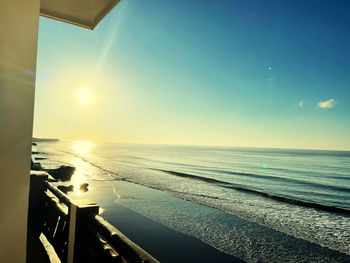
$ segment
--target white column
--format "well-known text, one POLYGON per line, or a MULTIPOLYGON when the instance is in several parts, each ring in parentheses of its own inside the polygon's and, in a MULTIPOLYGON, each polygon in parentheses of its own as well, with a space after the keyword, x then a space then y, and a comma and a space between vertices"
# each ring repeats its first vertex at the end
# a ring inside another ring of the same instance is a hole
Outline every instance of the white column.
POLYGON ((40 0, 0 0, 0 262, 25 262, 26 258, 27 211, 28 205, 31 144, 33 121, 35 78, 39 15, 40 9, 40 0))

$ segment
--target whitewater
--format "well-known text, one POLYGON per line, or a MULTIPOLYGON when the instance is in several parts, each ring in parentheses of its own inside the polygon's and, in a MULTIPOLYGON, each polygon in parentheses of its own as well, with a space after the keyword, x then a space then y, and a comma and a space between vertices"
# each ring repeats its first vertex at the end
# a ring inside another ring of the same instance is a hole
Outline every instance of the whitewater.
POLYGON ((186 146, 115 144, 96 144, 80 142, 61 142, 59 143, 41 143, 37 147, 40 156, 48 158, 41 163, 49 168, 63 164, 74 165, 77 169, 75 176, 87 182, 108 184, 113 188, 120 203, 154 220, 181 232, 194 236, 224 252, 241 258, 249 262, 256 262, 265 258, 267 262, 331 262, 350 262, 350 152, 313 150, 186 146), (156 198, 146 198, 157 195, 154 191, 160 191, 166 203, 157 202, 156 198))

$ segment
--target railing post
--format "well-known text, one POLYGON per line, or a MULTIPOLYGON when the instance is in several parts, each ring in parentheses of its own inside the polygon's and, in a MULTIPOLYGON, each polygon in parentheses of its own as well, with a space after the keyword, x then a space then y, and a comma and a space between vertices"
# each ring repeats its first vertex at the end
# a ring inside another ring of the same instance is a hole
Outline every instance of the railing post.
POLYGON ((83 233, 79 233, 79 225, 83 222, 81 222, 86 214, 98 214, 99 210, 99 206, 94 202, 89 201, 85 200, 79 200, 77 201, 73 201, 70 206, 69 213, 70 220, 69 224, 68 247, 67 259, 67 263, 73 263, 75 259, 74 258, 76 255, 76 251, 79 246, 79 242, 77 245, 77 236, 83 233))

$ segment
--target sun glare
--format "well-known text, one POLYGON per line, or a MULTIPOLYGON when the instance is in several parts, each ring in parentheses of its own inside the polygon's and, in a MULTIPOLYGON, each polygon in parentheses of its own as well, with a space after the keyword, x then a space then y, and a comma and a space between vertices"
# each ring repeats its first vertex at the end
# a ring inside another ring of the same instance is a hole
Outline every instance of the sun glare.
POLYGON ((91 150, 94 146, 94 144, 88 141, 75 141, 72 146, 72 147, 76 154, 80 155, 81 156, 85 157, 89 155, 91 150))
POLYGON ((93 91, 92 93, 91 89, 83 88, 84 89, 79 89, 76 94, 76 97, 79 103, 82 104, 87 104, 91 103, 91 102, 93 98, 93 91))

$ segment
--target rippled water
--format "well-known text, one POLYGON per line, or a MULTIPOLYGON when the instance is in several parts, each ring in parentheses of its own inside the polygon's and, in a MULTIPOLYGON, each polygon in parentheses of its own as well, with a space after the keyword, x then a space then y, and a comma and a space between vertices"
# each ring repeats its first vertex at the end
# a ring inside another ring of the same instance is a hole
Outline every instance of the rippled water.
POLYGON ((223 251, 252 262, 269 258, 269 262, 329 262, 329 257, 334 262, 349 262, 350 248, 350 152, 338 151, 295 150, 209 147, 138 145, 108 144, 93 144, 85 142, 69 143, 39 144, 36 149, 47 154, 46 166, 61 163, 69 163, 77 167, 77 171, 73 176, 73 181, 101 181, 132 192, 136 188, 125 186, 130 182, 166 193, 179 198, 167 199, 166 206, 156 204, 156 200, 142 203, 124 200, 125 205, 155 220, 182 232, 193 235, 223 251), (290 240, 290 236, 321 245, 312 249, 300 241, 290 240), (190 201, 191 209, 186 208, 188 202, 176 201, 181 199, 190 201), (172 210, 178 210, 175 221, 172 210), (291 249, 291 244, 295 244, 295 248, 291 249), (340 251, 339 255, 331 251, 340 251))

